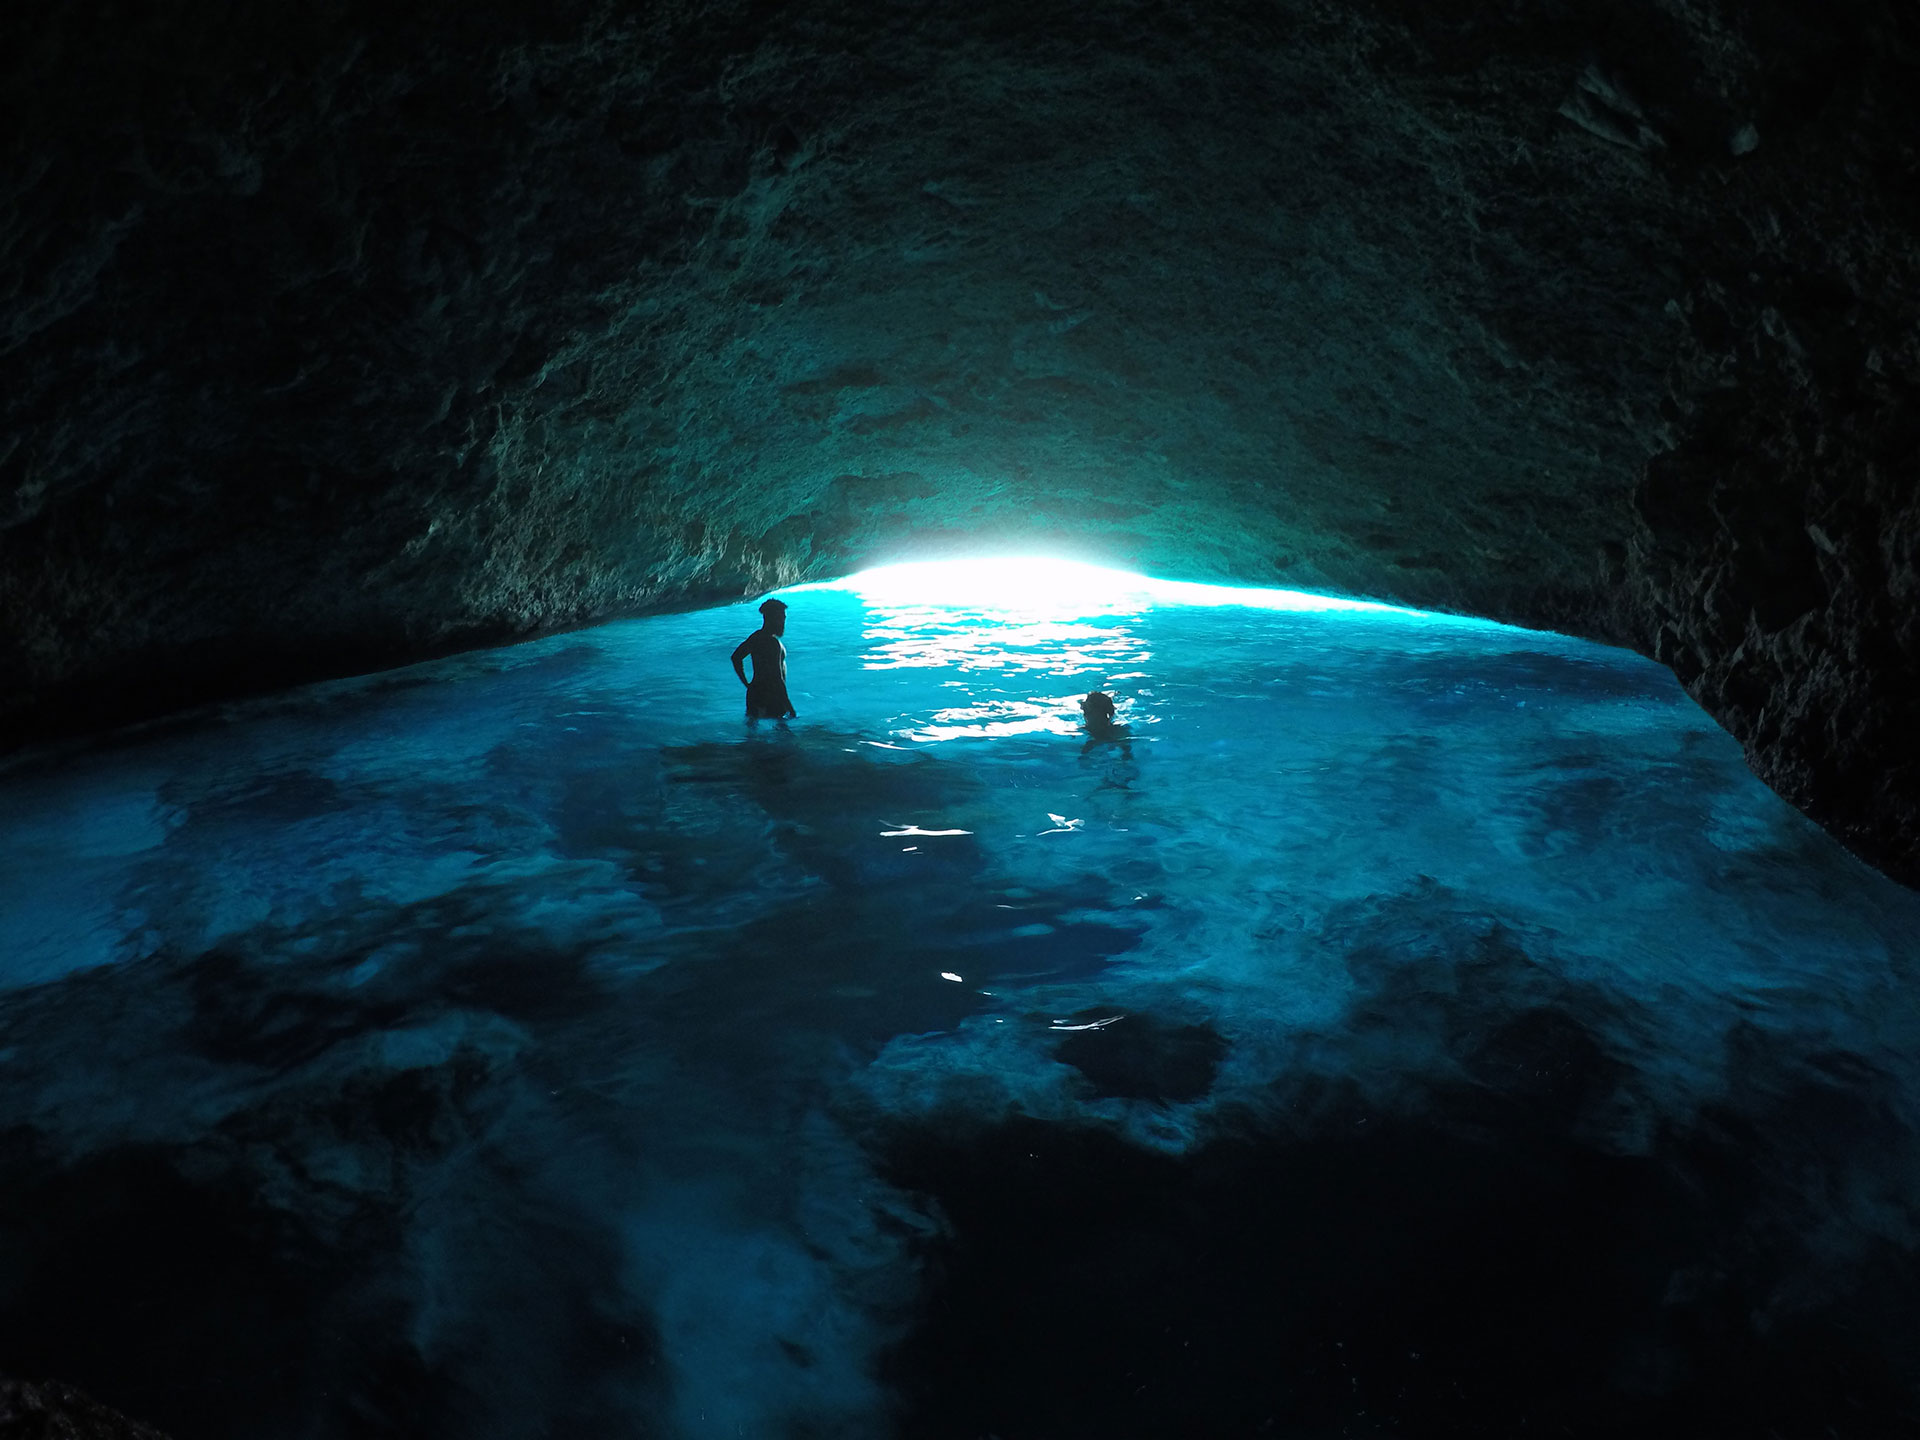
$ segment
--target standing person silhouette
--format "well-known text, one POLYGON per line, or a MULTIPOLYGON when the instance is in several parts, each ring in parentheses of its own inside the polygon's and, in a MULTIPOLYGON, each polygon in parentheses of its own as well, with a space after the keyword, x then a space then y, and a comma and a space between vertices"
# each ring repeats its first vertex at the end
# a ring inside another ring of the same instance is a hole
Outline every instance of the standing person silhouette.
POLYGON ((746 716, 749 720, 798 718, 786 687, 786 651, 780 638, 784 633, 787 606, 776 598, 761 603, 762 626, 736 648, 731 657, 733 667, 746 688, 746 716), (749 678, 743 661, 752 659, 752 674, 749 678))

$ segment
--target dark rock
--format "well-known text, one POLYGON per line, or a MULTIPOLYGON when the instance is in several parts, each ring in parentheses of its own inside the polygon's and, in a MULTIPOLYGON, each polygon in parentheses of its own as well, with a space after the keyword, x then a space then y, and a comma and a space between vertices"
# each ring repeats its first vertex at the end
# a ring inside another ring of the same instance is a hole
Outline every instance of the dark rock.
POLYGON ((0 1440, 167 1440, 161 1432, 126 1418, 76 1389, 56 1381, 36 1383, 0 1378, 0 1440))
POLYGON ((901 6, 718 0, 658 7, 584 0, 247 8, 20 0, 0 14, 0 307, 0 738, 10 741, 621 615, 704 603, 905 553, 997 544, 1055 545, 1172 575, 1337 588, 1585 633, 1658 653, 1747 746, 1757 772, 1892 874, 1920 874, 1920 779, 1910 758, 1920 517, 1915 508, 1919 17, 1903 0, 1764 0, 1731 13, 1690 0, 1491 5, 1472 0, 901 6))
POLYGON ((1502 1023, 1464 1057, 1464 1068, 1476 1079, 1527 1112, 1549 1123, 1569 1123, 1590 1105, 1619 1068, 1609 1063, 1592 1034, 1564 1011, 1543 1007, 1524 1011, 1502 1023))
POLYGON ((1655 637, 1653 651, 1743 744, 1757 774, 1862 854, 1909 883, 1920 883, 1920 759, 1913 747, 1920 730, 1920 351, 1910 322, 1904 336, 1881 334, 1885 318, 1841 297, 1823 297, 1822 308, 1841 308, 1854 332, 1820 337, 1823 357, 1801 344, 1764 286, 1740 295, 1709 286, 1689 301, 1692 347, 1675 368, 1676 391, 1694 390, 1685 438, 1650 462, 1635 497, 1637 527, 1630 560, 1636 607, 1655 637))
POLYGON ((1079 1071, 1096 1095, 1190 1103, 1208 1094, 1227 1044, 1215 1029, 1207 1023, 1176 1025, 1150 1015, 1120 1015, 1090 1011, 1073 1018, 1087 1028, 1072 1030, 1055 1048, 1055 1057, 1079 1071))

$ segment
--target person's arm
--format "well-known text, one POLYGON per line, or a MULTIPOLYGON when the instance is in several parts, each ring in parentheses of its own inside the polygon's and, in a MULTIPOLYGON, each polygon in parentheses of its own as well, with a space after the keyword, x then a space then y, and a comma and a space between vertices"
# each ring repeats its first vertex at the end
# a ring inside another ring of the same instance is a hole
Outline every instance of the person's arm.
POLYGON ((738 646, 731 656, 731 662, 736 673, 743 685, 750 685, 750 681, 745 671, 743 660, 752 653, 752 636, 738 646))

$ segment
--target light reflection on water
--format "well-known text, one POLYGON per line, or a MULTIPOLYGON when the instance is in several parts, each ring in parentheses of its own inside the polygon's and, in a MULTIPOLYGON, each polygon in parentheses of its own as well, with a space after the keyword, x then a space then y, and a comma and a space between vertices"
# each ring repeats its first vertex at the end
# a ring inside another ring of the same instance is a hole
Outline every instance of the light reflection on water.
MULTIPOLYGON (((953 562, 878 570, 831 586, 801 587, 793 595, 845 593, 859 597, 866 611, 867 670, 920 669, 1030 673, 1057 679, 1082 677, 1142 678, 1153 653, 1126 622, 1152 609, 1155 597, 1134 578, 1086 567, 1068 567, 1065 573, 1023 562, 1001 562, 986 566, 953 562), (1048 582, 1035 586, 1036 573, 1048 582)), ((1053 696, 992 699, 940 709, 901 734, 920 743, 1035 734, 1069 735, 1081 729, 1078 708, 1053 696)), ((966 691, 968 682, 956 679, 945 686, 966 691)))
POLYGON ((1145 665, 1152 654, 1123 627, 1099 628, 1090 625, 1049 622, 1002 626, 990 612, 955 615, 880 610, 866 634, 873 647, 865 669, 946 668, 961 670, 1033 670, 1055 675, 1079 675, 1092 672, 1109 673, 1117 666, 1145 665))

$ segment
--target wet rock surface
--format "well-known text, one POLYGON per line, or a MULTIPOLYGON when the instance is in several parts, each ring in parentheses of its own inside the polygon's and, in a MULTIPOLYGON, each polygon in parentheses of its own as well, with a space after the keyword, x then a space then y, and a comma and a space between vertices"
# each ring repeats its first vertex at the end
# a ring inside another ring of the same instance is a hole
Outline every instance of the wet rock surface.
POLYGON ((629 613, 691 605, 916 551, 1005 542, 1058 548, 1180 576, 1338 588, 1628 641, 1664 658, 1745 744, 1758 773, 1894 875, 1917 873, 1914 725, 1916 276, 1915 23, 1910 6, 1780 0, 1732 12, 1687 0, 1568 4, 894 5, 325 5, 235 14, 182 0, 141 9, 26 0, 3 18, 6 227, 0 234, 0 730, 13 740, 629 613))
POLYGON ((167 1440, 161 1432, 128 1420, 70 1386, 56 1382, 34 1383, 0 1378, 0 1435, 12 1440, 167 1440))
POLYGON ((1920 881, 1920 779, 1911 739, 1920 732, 1920 446, 1920 331, 1882 328, 1890 317, 1838 286, 1819 296, 1783 297, 1780 290, 1807 285, 1817 261, 1781 261, 1792 279, 1753 277, 1737 292, 1706 286, 1687 303, 1688 345, 1674 371, 1676 393, 1690 396, 1674 448, 1653 457, 1635 494, 1636 529, 1630 547, 1636 622, 1651 633, 1650 653, 1669 664, 1698 701, 1740 739, 1757 774, 1856 849, 1911 885, 1920 881))

